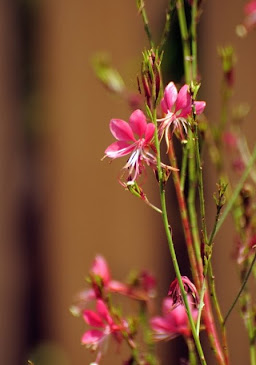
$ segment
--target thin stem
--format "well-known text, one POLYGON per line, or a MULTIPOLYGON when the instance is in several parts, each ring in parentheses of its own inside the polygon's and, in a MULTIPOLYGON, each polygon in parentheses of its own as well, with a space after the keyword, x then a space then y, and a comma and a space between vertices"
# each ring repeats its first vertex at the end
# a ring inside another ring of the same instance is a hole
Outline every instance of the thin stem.
POLYGON ((139 11, 139 13, 141 13, 144 25, 145 32, 146 32, 150 45, 151 49, 152 47, 153 49, 154 45, 152 38, 151 31, 150 31, 148 19, 147 14, 145 8, 144 0, 137 0, 137 7, 139 11))
POLYGON ((213 270, 211 261, 210 260, 208 270, 208 274, 210 290, 211 295, 215 309, 217 314, 218 320, 220 324, 222 337, 222 347, 224 351, 225 359, 227 364, 229 363, 228 356, 229 358, 228 351, 227 336, 225 323, 224 322, 222 313, 218 299, 216 291, 215 282, 215 277, 213 273, 213 270))
POLYGON ((200 152, 198 136, 198 129, 196 124, 195 126, 195 152, 197 165, 198 177, 198 188, 199 192, 200 210, 201 214, 202 228, 204 244, 208 246, 208 238, 206 225, 205 208, 204 192, 203 179, 202 169, 201 162, 200 152))
POLYGON ((250 343, 249 342, 250 350, 250 359, 251 365, 256 365, 256 352, 255 339, 254 320, 254 315, 252 312, 251 300, 249 293, 246 296, 246 300, 248 304, 246 305, 247 311, 244 315, 244 317, 246 325, 248 332, 249 339, 250 343))
POLYGON ((184 66, 185 78, 188 83, 191 79, 191 54, 189 40, 189 36, 184 6, 184 1, 182 0, 177 0, 176 6, 178 14, 179 23, 183 46, 183 58, 184 66))
POLYGON ((160 43, 159 44, 159 50, 162 51, 164 47, 170 30, 171 22, 171 16, 175 8, 174 1, 172 0, 170 0, 169 3, 166 13, 166 19, 164 28, 160 43))
POLYGON ((192 59, 192 79, 195 80, 197 79, 197 33, 196 29, 197 19, 197 0, 193 0, 192 6, 191 19, 191 39, 192 59))
POLYGON ((187 170, 188 158, 188 144, 186 143, 187 144, 183 144, 182 157, 181 171, 180 176, 180 182, 181 190, 184 191, 184 187, 186 179, 187 170))
MULTIPOLYGON (((160 144, 158 138, 157 132, 157 128, 155 130, 155 143, 157 154, 157 164, 159 183, 160 196, 162 211, 162 217, 169 248, 173 264, 174 269, 179 285, 181 292, 182 297, 186 310, 193 337, 195 342, 196 348, 202 365, 207 365, 201 344, 198 335, 197 335, 195 326, 191 311, 189 305, 186 292, 183 284, 181 275, 176 255, 174 246, 171 232, 169 226, 166 204, 165 193, 163 178, 163 174, 161 166, 160 151, 160 144)), ((156 109, 154 108, 152 115, 152 120, 156 127, 157 127, 156 115, 156 109)))
POLYGON ((234 191, 227 204, 226 208, 223 213, 219 220, 215 231, 215 235, 214 236, 217 234, 225 220, 229 213, 233 207, 248 176, 249 176, 250 172, 251 169, 256 160, 256 147, 255 145, 253 152, 246 168, 237 185, 234 191))
POLYGON ((254 256, 254 257, 247 273, 245 276, 244 280, 238 293, 235 298, 235 299, 232 304, 225 317, 223 323, 225 324, 227 320, 235 306, 245 287, 250 275, 253 268, 254 264, 256 260, 256 252, 254 256))
POLYGON ((189 149, 188 156, 189 187, 188 194, 188 208, 191 228, 193 239, 197 261, 200 267, 204 267, 203 266, 201 255, 201 245, 197 220, 197 216, 195 206, 196 191, 197 183, 197 176, 195 166, 195 158, 194 143, 194 139, 191 131, 189 131, 188 146, 188 151, 189 149))
MULTIPOLYGON (((200 286, 200 272, 198 268, 195 254, 193 246, 193 241, 190 228, 186 204, 183 192, 181 188, 180 180, 179 171, 173 171, 172 175, 176 192, 177 197, 181 216, 182 224, 186 241, 193 277, 195 281, 196 287, 199 288, 200 286)), ((177 168, 177 165, 175 153, 173 146, 172 140, 170 138, 169 143, 168 155, 170 162, 172 166, 177 168)))
POLYGON ((189 337, 186 339, 187 347, 188 345, 189 359, 189 365, 197 365, 197 359, 195 351, 195 348, 193 340, 189 337))

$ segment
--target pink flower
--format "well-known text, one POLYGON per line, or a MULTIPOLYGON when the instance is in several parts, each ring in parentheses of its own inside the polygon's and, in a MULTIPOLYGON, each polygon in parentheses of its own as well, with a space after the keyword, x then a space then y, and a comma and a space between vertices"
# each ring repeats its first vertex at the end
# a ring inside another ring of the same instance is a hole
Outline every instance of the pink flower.
MULTIPOLYGON (((162 306, 162 310, 163 316, 153 317, 150 322, 151 327, 153 330, 153 336, 156 341, 169 340, 181 335, 189 337, 191 333, 187 314, 184 305, 180 303, 175 305, 172 298, 164 298, 162 306)), ((196 320, 198 311, 191 306, 192 315, 195 321, 196 320)), ((187 298, 190 299, 190 297, 187 298)))
POLYGON ((245 17, 244 21, 244 25, 247 31, 248 31, 255 27, 256 23, 256 1, 254 0, 247 3, 244 8, 245 17))
POLYGON ((96 287, 99 283, 96 278, 100 279, 102 288, 108 292, 117 292, 123 294, 127 292, 127 286, 124 284, 118 281, 114 280, 112 280, 109 268, 107 263, 104 257, 100 255, 97 255, 94 260, 90 272, 93 283, 95 281, 96 287))
POLYGON ((150 165, 156 166, 156 157, 150 153, 150 147, 153 147, 151 141, 154 135, 155 127, 153 123, 146 123, 146 117, 141 110, 137 109, 131 115, 128 123, 120 119, 112 119, 110 122, 110 130, 112 134, 117 140, 117 141, 111 144, 105 151, 105 155, 113 159, 125 156, 130 155, 129 159, 123 168, 128 170, 128 181, 134 182, 144 169, 145 165, 152 166, 150 165))
POLYGON ((92 266, 90 270, 90 279, 92 287, 83 291, 78 294, 77 299, 77 303, 70 308, 71 312, 76 316, 79 316, 86 307, 87 303, 94 299, 101 298, 104 294, 109 292, 122 294, 126 295, 128 291, 128 286, 116 280, 112 280, 109 268, 106 261, 104 257, 100 255, 97 255, 94 260, 92 266))
MULTIPOLYGON (((161 107, 163 112, 166 116, 164 118, 157 120, 162 122, 160 126, 160 132, 161 136, 165 130, 165 137, 167 145, 168 147, 169 143, 169 132, 171 126, 172 128, 172 133, 178 132, 182 140, 184 140, 183 129, 187 135, 187 122, 186 118, 191 115, 192 109, 192 100, 191 96, 188 91, 188 85, 186 84, 182 87, 178 94, 176 87, 172 81, 166 87, 164 92, 164 96, 161 102, 161 107)), ((203 100, 194 102, 196 113, 197 115, 201 114, 204 110, 206 104, 203 100)))
POLYGON ((114 336, 115 340, 120 343, 122 341, 122 337, 121 332, 127 328, 127 324, 124 320, 122 324, 117 325, 112 318, 106 305, 102 300, 98 299, 96 305, 96 311, 88 310, 83 311, 83 317, 86 323, 91 326, 96 328, 86 331, 83 336, 81 340, 83 344, 84 344, 93 351, 99 350, 98 351, 96 363, 98 363, 102 355, 106 350, 108 340, 110 335, 114 336))

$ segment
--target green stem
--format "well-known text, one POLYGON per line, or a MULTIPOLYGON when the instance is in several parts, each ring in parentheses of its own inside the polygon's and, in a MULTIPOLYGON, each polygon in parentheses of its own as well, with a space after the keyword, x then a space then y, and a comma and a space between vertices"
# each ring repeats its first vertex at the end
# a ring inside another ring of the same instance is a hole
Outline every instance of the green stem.
POLYGON ((224 319, 224 324, 225 324, 228 318, 235 306, 245 287, 250 275, 253 268, 254 264, 256 260, 256 252, 254 256, 254 257, 247 273, 245 276, 244 280, 236 297, 226 315, 224 319))
POLYGON ((180 174, 180 182, 181 190, 184 191, 184 187, 186 179, 187 170, 188 158, 188 144, 183 144, 182 155, 181 173, 180 174))
MULTIPOLYGON (((187 210, 185 198, 183 192, 181 188, 180 180, 179 171, 173 171, 172 175, 177 197, 181 218, 184 234, 187 246, 188 254, 191 266, 191 269, 193 277, 194 278, 196 287, 199 288, 200 286, 200 271, 197 266, 197 262, 196 257, 194 250, 193 243, 187 210)), ((177 168, 177 165, 175 153, 173 146, 172 140, 170 138, 169 143, 168 154, 170 162, 173 167, 177 168)))
POLYGON ((166 205, 165 193, 163 177, 163 172, 161 166, 160 149, 160 145, 157 133, 156 108, 154 108, 152 115, 152 120, 156 127, 155 130, 155 143, 157 154, 157 164, 159 183, 160 196, 162 212, 162 217, 166 235, 171 256, 175 273, 177 278, 181 293, 188 317, 189 322, 197 351, 202 365, 207 365, 201 344, 199 338, 197 334, 192 314, 189 305, 186 292, 183 284, 181 275, 176 255, 173 241, 168 220, 167 210, 166 205))
POLYGON ((191 39, 192 59, 192 79, 195 80, 197 79, 197 33, 196 29, 197 21, 197 0, 193 0, 192 6, 191 19, 191 39))
POLYGON ((166 13, 166 19, 164 28, 160 43, 159 44, 159 50, 162 51, 164 47, 170 30, 171 22, 171 16, 175 8, 175 5, 172 4, 175 3, 171 0, 169 2, 169 4, 166 13))
POLYGON ((189 36, 184 6, 184 1, 182 0, 177 0, 176 6, 177 10, 180 28, 181 35, 183 46, 183 54, 184 70, 186 82, 189 82, 191 79, 191 53, 190 49, 189 36))
POLYGON ((224 354, 227 365, 229 362, 229 358, 228 349, 227 338, 226 327, 224 322, 222 313, 218 299, 216 291, 215 282, 215 277, 213 273, 213 270, 211 260, 209 263, 208 272, 209 284, 210 288, 210 292, 217 315, 218 320, 220 324, 222 337, 222 347, 224 351, 224 354))
POLYGON ((196 124, 195 126, 195 152, 197 165, 198 177, 198 188, 199 192, 200 210, 201 214, 202 228, 204 245, 208 245, 208 238, 206 225, 205 208, 204 192, 203 179, 202 168, 201 163, 200 150, 198 136, 198 129, 196 124))
POLYGON ((256 160, 256 147, 255 145, 253 152, 246 168, 237 185, 234 191, 227 204, 226 208, 223 213, 219 220, 215 231, 215 235, 214 236, 217 234, 228 215, 235 203, 246 180, 250 173, 250 171, 252 167, 256 160))
POLYGON ((188 346, 189 358, 189 365, 197 365, 197 357, 195 352, 195 348, 194 344, 193 339, 192 340, 189 336, 186 340, 187 346, 188 346))
POLYGON ((200 267, 204 267, 203 266, 201 255, 201 245, 197 220, 197 216, 195 206, 196 191, 197 183, 197 178, 195 166, 195 158, 194 141, 193 136, 191 131, 189 131, 188 146, 189 151, 188 156, 189 187, 188 196, 188 207, 190 222, 191 229, 194 245, 197 261, 200 267))
POLYGON ((137 7, 142 16, 143 21, 144 25, 144 28, 148 38, 150 45, 151 49, 152 47, 153 49, 154 45, 152 38, 151 31, 150 31, 148 19, 147 14, 145 8, 144 0, 137 0, 137 7))

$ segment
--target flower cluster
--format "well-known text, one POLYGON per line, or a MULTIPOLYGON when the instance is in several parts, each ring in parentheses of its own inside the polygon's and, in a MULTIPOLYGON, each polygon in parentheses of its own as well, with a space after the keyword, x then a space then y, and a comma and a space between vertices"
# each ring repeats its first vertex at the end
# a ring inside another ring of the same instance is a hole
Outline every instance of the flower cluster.
MULTIPOLYGON (((86 330, 81 339, 82 344, 92 351, 97 353, 96 358, 92 365, 98 365, 107 350, 110 338, 119 346, 124 340, 132 351, 132 356, 124 364, 134 363, 134 351, 138 346, 136 342, 136 337, 139 332, 139 324, 141 320, 141 311, 145 312, 142 317, 152 315, 153 306, 148 304, 155 298, 156 290, 156 280, 150 273, 144 271, 131 277, 128 283, 123 283, 112 279, 108 265, 104 257, 97 255, 94 260, 89 273, 88 282, 91 287, 78 294, 77 302, 71 309, 72 313, 76 315, 81 315, 85 322, 90 328, 86 330), (111 295, 115 293, 120 294, 124 297, 135 300, 139 303, 139 313, 130 315, 128 320, 122 317, 120 303, 117 310, 111 295), (93 302, 95 305, 95 309, 88 308, 93 302)), ((163 299, 162 308, 162 316, 157 316, 149 318, 149 323, 150 327, 147 331, 151 330, 150 341, 165 341, 170 340, 180 335, 184 336, 185 338, 190 336, 190 328, 186 311, 184 304, 181 298, 180 290, 176 278, 170 285, 168 297, 163 299)), ((196 320, 197 314, 197 292, 195 286, 185 275, 182 280, 193 318, 196 320)), ((142 351, 136 361, 140 364, 149 365, 153 362, 146 361, 147 355, 142 351)))
MULTIPOLYGON (((184 134, 186 134, 189 126, 189 121, 193 108, 195 113, 199 115, 203 112, 206 105, 204 101, 193 101, 189 91, 189 85, 184 85, 178 92, 176 87, 172 81, 165 87, 164 95, 160 103, 162 112, 165 116, 155 121, 155 123, 159 122, 157 133, 155 133, 156 128, 156 124, 147 122, 145 114, 139 109, 135 110, 131 115, 128 123, 121 119, 112 119, 110 122, 110 131, 117 141, 111 144, 105 151, 105 156, 114 159, 125 156, 130 155, 126 163, 123 168, 127 173, 126 182, 131 183, 135 182, 145 169, 145 166, 150 166, 155 172, 157 169, 157 160, 155 143, 154 138, 160 136, 160 140, 164 134, 167 146, 169 146, 169 140, 174 132, 180 140, 185 140, 184 134)), ((171 171, 178 169, 168 166, 161 162, 161 167, 171 171)))
POLYGON ((89 276, 87 280, 91 287, 79 293, 76 299, 76 304, 71 307, 71 312, 77 316, 81 315, 88 326, 93 327, 85 332, 80 341, 88 348, 93 351, 97 351, 97 356, 94 364, 98 364, 107 349, 107 345, 110 337, 119 345, 125 338, 131 348, 134 346, 133 334, 134 330, 115 308, 110 298, 111 294, 116 293, 142 303, 146 304, 154 298, 156 283, 155 278, 149 273, 145 271, 133 276, 132 280, 127 283, 123 283, 112 279, 108 265, 104 257, 97 255, 94 260, 90 270, 89 276), (95 303, 95 310, 88 309, 89 304, 95 303))

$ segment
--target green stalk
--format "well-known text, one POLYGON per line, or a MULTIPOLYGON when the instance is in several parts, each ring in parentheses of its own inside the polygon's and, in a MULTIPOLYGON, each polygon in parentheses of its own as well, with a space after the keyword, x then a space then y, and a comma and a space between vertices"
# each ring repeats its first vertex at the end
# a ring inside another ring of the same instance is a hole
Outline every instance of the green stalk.
POLYGON ((191 39, 192 59, 192 80, 196 81, 197 77, 197 30, 196 26, 197 24, 197 0, 193 0, 192 6, 191 21, 191 39))
MULTIPOLYGON (((177 199, 178 201, 181 218, 183 229, 187 247, 191 268, 192 273, 195 283, 196 287, 199 288, 200 286, 200 271, 197 265, 197 259, 194 251, 193 242, 193 236, 192 238, 186 203, 183 191, 181 188, 180 180, 179 171, 173 171, 172 176, 176 192, 177 199)), ((173 167, 177 168, 177 165, 175 153, 172 141, 170 138, 169 143, 168 154, 170 162, 173 167)))
POLYGON ((234 191, 227 204, 226 208, 223 213, 218 222, 215 232, 214 237, 217 234, 228 215, 231 210, 236 202, 237 199, 244 184, 250 173, 250 171, 254 164, 256 160, 256 147, 255 145, 253 152, 246 168, 237 185, 234 191))
POLYGON ((162 217, 166 235, 171 256, 175 273, 177 278, 181 293, 188 317, 189 322, 197 351, 202 365, 207 365, 199 337, 196 332, 194 321, 192 315, 183 283, 176 255, 169 223, 168 220, 166 205, 165 193, 163 177, 163 172, 161 167, 160 148, 160 144, 158 138, 157 131, 156 108, 154 108, 152 115, 152 120, 155 126, 156 126, 155 131, 155 143, 157 154, 157 166, 159 182, 160 197, 161 203, 162 213, 162 217))
POLYGON ((253 268, 254 264, 256 260, 256 252, 254 256, 254 257, 247 273, 240 288, 238 293, 235 298, 224 319, 224 324, 225 324, 228 318, 235 306, 244 289, 246 285, 253 268))
POLYGON ((206 223, 205 210, 204 189, 203 182, 203 178, 201 162, 200 152, 198 136, 198 129, 196 124, 195 126, 195 152, 197 165, 198 177, 198 186, 199 194, 200 208, 202 225, 203 239, 205 245, 208 245, 208 237, 206 223))
POLYGON ((184 187, 186 179, 187 170, 188 158, 188 147, 187 143, 185 144, 183 144, 182 153, 182 162, 181 166, 180 181, 181 190, 184 191, 184 187))
MULTIPOLYGON (((188 177, 192 183, 192 192, 189 192, 188 208, 191 220, 191 226, 193 237, 195 238, 194 245, 197 252, 199 272, 203 276, 202 262, 201 258, 199 233, 197 223, 197 219, 195 207, 195 195, 196 173, 193 163, 192 159, 194 159, 195 154, 195 150, 192 133, 190 133, 191 141, 191 145, 192 147, 190 153, 192 158, 189 163, 193 169, 193 176, 188 177)), ((177 0, 177 8, 180 27, 183 46, 184 67, 186 82, 189 84, 192 78, 191 65, 191 61, 194 57, 191 57, 188 31, 184 8, 184 4, 183 0, 177 0)), ((225 363, 219 342, 217 333, 213 319, 211 307, 208 292, 206 292, 205 297, 205 310, 204 315, 205 323, 207 330, 208 336, 215 353, 218 363, 224 365, 225 363)), ((196 3, 194 3, 194 17, 195 15, 196 3)), ((195 53, 196 49, 194 46, 193 50, 195 53)), ((195 56, 194 62, 196 62, 196 54, 195 56)), ((194 22, 196 21, 194 18, 194 22)))
POLYGON ((194 145, 193 136, 191 131, 189 131, 188 146, 189 151, 188 156, 189 187, 188 196, 188 207, 190 222, 191 230, 193 238, 194 245, 196 257, 200 267, 202 268, 203 266, 201 255, 201 245, 197 220, 197 216, 195 208, 196 189, 197 185, 197 179, 195 162, 195 158, 194 145))
POLYGON ((177 10, 180 27, 181 36, 183 45, 183 56, 184 70, 186 82, 190 81, 192 77, 191 68, 191 55, 189 37, 188 29, 186 19, 184 5, 184 1, 182 0, 177 0, 176 6, 177 10))
POLYGON ((151 49, 152 48, 154 47, 154 43, 152 39, 151 31, 150 31, 148 19, 147 14, 145 8, 144 0, 137 0, 137 7, 142 16, 142 19, 144 24, 144 28, 148 38, 150 45, 151 49))
POLYGON ((195 351, 194 343, 192 339, 191 338, 187 338, 186 341, 188 347, 189 357, 189 365, 197 365, 197 359, 195 351))

